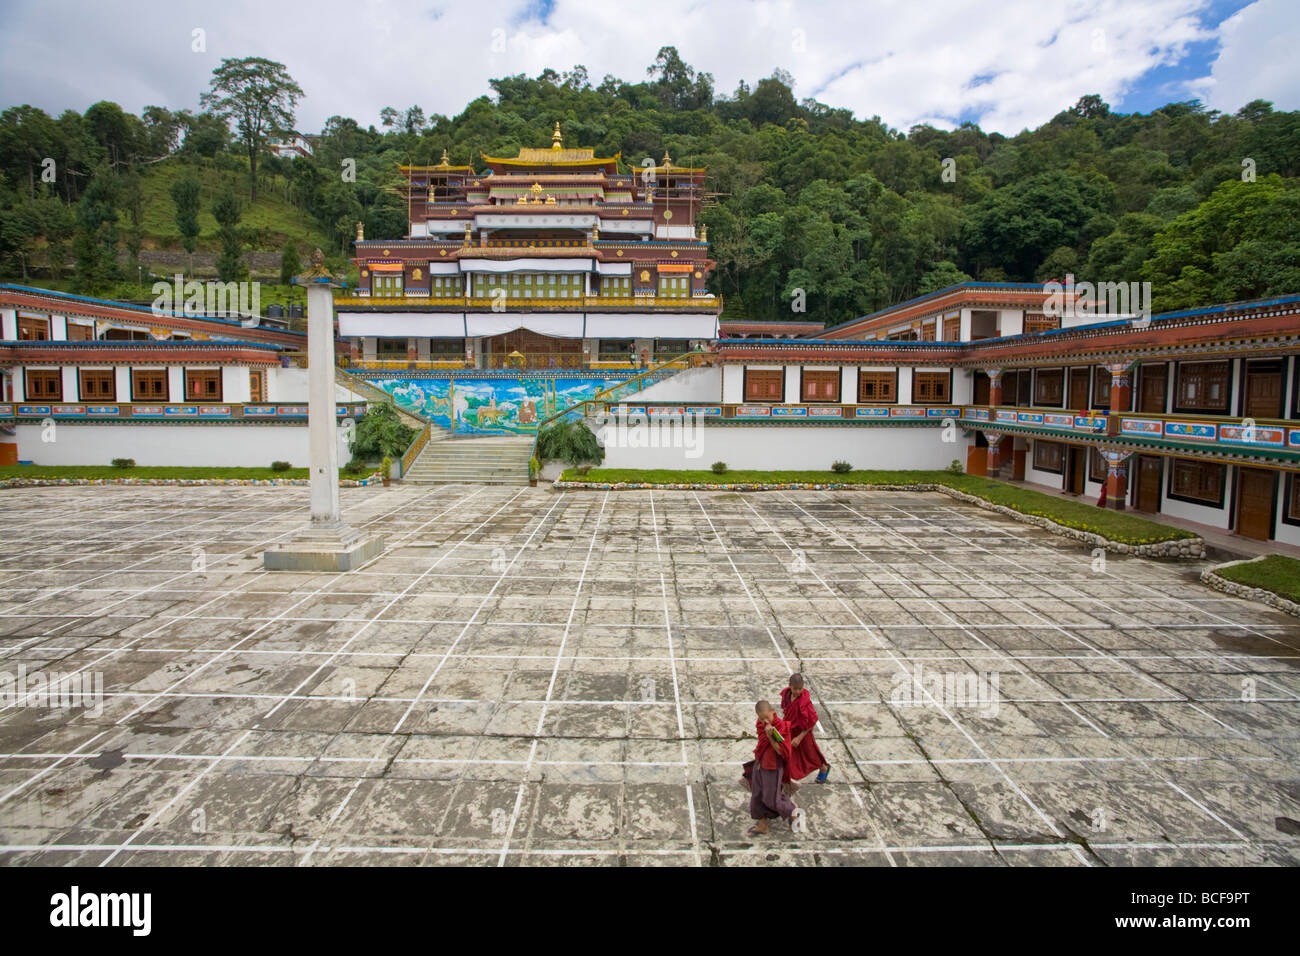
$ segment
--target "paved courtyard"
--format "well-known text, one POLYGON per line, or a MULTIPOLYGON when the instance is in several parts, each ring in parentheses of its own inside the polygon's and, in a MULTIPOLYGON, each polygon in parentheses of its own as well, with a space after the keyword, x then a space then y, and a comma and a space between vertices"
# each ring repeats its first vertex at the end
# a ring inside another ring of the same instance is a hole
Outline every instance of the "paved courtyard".
POLYGON ((386 536, 388 552, 361 571, 339 576, 262 571, 260 550, 301 526, 307 492, 296 488, 50 488, 0 492, 0 670, 14 679, 0 717, 0 864, 440 864, 1293 865, 1300 861, 1300 621, 1199 586, 1196 566, 1093 555, 1061 539, 935 494, 874 492, 716 493, 578 492, 475 486, 343 490, 345 518, 386 536), (740 766, 753 748, 754 700, 777 697, 790 670, 804 672, 823 720, 818 737, 833 767, 830 783, 800 789, 806 833, 777 822, 768 836, 751 839, 740 766), (96 692, 58 707, 42 698, 38 671, 71 675, 96 692))

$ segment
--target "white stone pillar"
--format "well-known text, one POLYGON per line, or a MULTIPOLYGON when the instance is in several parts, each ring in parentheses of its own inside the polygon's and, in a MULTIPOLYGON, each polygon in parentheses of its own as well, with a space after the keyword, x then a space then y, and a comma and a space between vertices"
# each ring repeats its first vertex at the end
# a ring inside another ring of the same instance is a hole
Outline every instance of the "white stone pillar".
POLYGON ((332 283, 318 282, 309 285, 307 291, 309 436, 311 523, 315 526, 335 526, 340 520, 338 477, 337 427, 333 323, 334 319, 332 283))

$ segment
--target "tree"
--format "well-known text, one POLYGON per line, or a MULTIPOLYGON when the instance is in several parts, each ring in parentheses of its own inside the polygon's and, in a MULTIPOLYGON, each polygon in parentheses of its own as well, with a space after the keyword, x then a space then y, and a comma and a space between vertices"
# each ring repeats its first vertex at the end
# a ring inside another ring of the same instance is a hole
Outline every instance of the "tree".
POLYGON ((189 271, 192 275, 192 258, 200 231, 199 215, 200 207, 200 183, 190 171, 174 183, 171 189, 171 197, 175 206, 175 220, 182 239, 182 243, 189 257, 189 271))
POLYGON ((291 239, 286 241, 281 253, 280 272, 280 284, 284 286, 290 286, 293 278, 302 271, 302 266, 297 243, 291 239))
POLYGON ((294 122, 294 109, 303 92, 281 63, 258 57, 238 59, 225 58, 213 74, 210 91, 200 96, 200 105, 228 121, 233 121, 247 153, 250 175, 250 198, 256 202, 258 158, 270 133, 292 133, 294 122))
POLYGON ((78 291, 91 292, 100 291, 121 278, 117 257, 120 184, 116 175, 108 165, 97 168, 78 205, 73 243, 73 252, 76 262, 75 284, 78 291))
POLYGON ((212 213, 218 224, 218 235, 221 247, 216 263, 218 278, 223 282, 235 281, 243 277, 245 267, 242 260, 243 240, 238 226, 242 213, 241 204, 232 187, 227 187, 218 196, 213 204, 212 213))
POLYGON ((353 440, 349 443, 349 450, 355 460, 372 461, 387 457, 397 458, 403 454, 415 436, 415 429, 403 424, 392 404, 385 402, 369 406, 365 414, 357 421, 353 440))

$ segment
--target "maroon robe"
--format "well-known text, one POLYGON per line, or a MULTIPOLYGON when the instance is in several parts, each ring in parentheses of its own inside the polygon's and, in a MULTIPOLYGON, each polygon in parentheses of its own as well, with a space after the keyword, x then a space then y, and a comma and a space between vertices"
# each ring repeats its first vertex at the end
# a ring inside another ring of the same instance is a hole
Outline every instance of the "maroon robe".
POLYGON ((819 719, 807 688, 803 689, 798 697, 794 699, 789 686, 781 692, 781 707, 783 715, 788 722, 791 738, 801 733, 806 733, 799 745, 792 747, 787 766, 791 779, 798 780, 821 770, 822 766, 829 764, 820 750, 813 734, 813 730, 819 719))

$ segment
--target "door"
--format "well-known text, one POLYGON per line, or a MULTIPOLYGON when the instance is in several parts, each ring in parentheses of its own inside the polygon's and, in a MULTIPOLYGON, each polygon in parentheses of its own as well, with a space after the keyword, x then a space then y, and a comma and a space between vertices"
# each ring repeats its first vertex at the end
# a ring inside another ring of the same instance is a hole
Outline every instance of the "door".
POLYGON ((1168 366, 1164 364, 1143 365, 1140 370, 1140 387, 1139 412, 1152 414, 1165 414, 1166 408, 1168 366))
POLYGON ((1083 368, 1069 370, 1069 408, 1076 410, 1083 410, 1089 407, 1088 395, 1089 391, 1089 369, 1083 368))
POLYGON ((1283 375, 1281 362, 1248 362, 1246 368, 1244 417, 1255 419, 1276 419, 1281 417, 1282 409, 1283 375))
POLYGON ((1275 473, 1266 470, 1242 467, 1238 469, 1237 496, 1237 534, 1260 540, 1269 540, 1272 532, 1275 473))
POLYGON ((1087 449, 1082 446, 1071 445, 1068 450, 1067 485, 1066 489, 1069 493, 1081 495, 1085 489, 1087 449))
POLYGON ((1150 513, 1158 513, 1160 509, 1160 502, 1162 478, 1162 459, 1154 456, 1138 456, 1137 465, 1136 509, 1150 513))
POLYGON ((973 404, 979 406, 988 406, 990 403, 990 380, 987 374, 981 371, 977 371, 974 377, 973 400, 973 404))
POLYGON ((259 371, 250 371, 250 402, 255 404, 265 402, 265 371, 257 370, 259 371))

